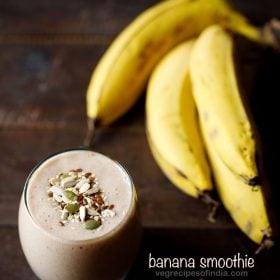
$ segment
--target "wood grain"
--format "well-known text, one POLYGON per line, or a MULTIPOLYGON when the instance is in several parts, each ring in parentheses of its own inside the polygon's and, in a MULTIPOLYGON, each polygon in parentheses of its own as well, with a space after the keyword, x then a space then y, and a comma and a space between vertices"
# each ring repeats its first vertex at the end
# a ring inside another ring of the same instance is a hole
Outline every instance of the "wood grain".
MULTIPOLYGON (((92 71, 103 53, 119 32, 137 15, 158 1, 152 0, 129 1, 125 0, 111 1, 73 0, 49 1, 25 0, 0 1, 0 145, 1 149, 0 172, 0 239, 3 244, 0 248, 0 279, 11 280, 24 279, 37 279, 27 264, 20 246, 17 227, 17 217, 18 205, 24 183, 31 169, 40 161, 52 153, 68 148, 81 146, 86 132, 85 95, 92 71)), ((159 256, 173 255, 178 256, 230 255, 238 252, 251 254, 257 248, 245 235, 238 230, 224 209, 219 210, 216 224, 208 223, 207 218, 208 208, 201 201, 190 198, 174 187, 166 178, 155 163, 148 147, 145 134, 144 96, 129 113, 111 126, 97 131, 94 149, 117 160, 127 168, 133 177, 139 197, 144 228, 143 240, 137 260, 127 279, 154 279, 154 273, 147 269, 147 257, 150 251, 159 256)), ((233 4, 244 12, 256 23, 262 24, 272 16, 279 16, 280 7, 277 1, 249 1, 233 0, 233 4)), ((249 274, 249 279, 280 279, 278 266, 279 258, 279 246, 257 258, 257 268, 249 274)))

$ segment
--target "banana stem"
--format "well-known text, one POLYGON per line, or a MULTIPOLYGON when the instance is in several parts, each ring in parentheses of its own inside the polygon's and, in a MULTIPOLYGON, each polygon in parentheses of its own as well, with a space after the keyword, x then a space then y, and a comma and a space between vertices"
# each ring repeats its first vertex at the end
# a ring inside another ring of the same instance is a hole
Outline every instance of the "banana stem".
POLYGON ((272 19, 266 24, 265 25, 261 31, 262 34, 261 35, 264 40, 265 41, 272 45, 275 49, 280 50, 280 21, 277 19, 272 19))
POLYGON ((202 200, 202 201, 208 205, 210 205, 211 208, 208 214, 208 221, 212 223, 215 223, 216 221, 216 214, 218 209, 220 205, 220 203, 216 200, 211 197, 210 194, 204 191, 197 190, 199 191, 199 196, 202 200))
POLYGON ((84 146, 89 148, 90 147, 92 146, 95 134, 96 123, 96 119, 90 118, 88 118, 87 125, 87 133, 84 140, 84 146))
POLYGON ((269 249, 274 246, 274 241, 272 240, 270 239, 272 238, 266 237, 265 238, 257 249, 254 254, 257 255, 265 249, 269 249))

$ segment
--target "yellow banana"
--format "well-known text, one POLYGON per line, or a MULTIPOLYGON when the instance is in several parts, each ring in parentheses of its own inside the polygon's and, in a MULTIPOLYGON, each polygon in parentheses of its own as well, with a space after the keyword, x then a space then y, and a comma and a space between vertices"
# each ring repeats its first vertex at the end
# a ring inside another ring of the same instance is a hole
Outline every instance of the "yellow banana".
POLYGON ((266 238, 271 236, 272 232, 268 214, 264 192, 264 186, 262 185, 255 186, 254 190, 245 186, 247 185, 238 177, 233 174, 222 161, 218 155, 217 151, 212 142, 211 138, 204 125, 202 131, 204 137, 214 176, 218 193, 224 205, 237 225, 250 239, 259 244, 266 238))
POLYGON ((250 38, 257 40, 262 40, 258 29, 250 25, 244 17, 229 7, 224 0, 172 0, 161 2, 145 11, 123 30, 110 46, 101 59, 93 73, 87 92, 87 114, 89 121, 89 126, 96 122, 103 124, 109 124, 128 111, 138 98, 143 91, 148 78, 153 68, 160 59, 166 52, 179 43, 196 36, 206 27, 214 23, 218 23, 231 29, 241 33, 250 38))
POLYGON ((203 191, 212 190, 210 170, 206 158, 197 121, 196 110, 192 94, 191 84, 189 74, 189 62, 191 51, 194 41, 187 41, 179 45, 166 54, 154 70, 148 84, 146 102, 146 128, 148 136, 148 140, 154 157, 163 171, 172 182, 179 188, 191 196, 198 197, 203 191))
POLYGON ((222 161, 232 172, 243 179, 246 184, 253 185, 257 185, 258 172, 256 160, 256 142, 251 122, 245 109, 242 95, 238 83, 237 77, 235 72, 234 57, 233 53, 234 51, 233 37, 220 26, 216 25, 207 28, 198 38, 193 51, 190 64, 190 68, 194 98, 197 106, 202 127, 209 138, 211 144, 222 161))

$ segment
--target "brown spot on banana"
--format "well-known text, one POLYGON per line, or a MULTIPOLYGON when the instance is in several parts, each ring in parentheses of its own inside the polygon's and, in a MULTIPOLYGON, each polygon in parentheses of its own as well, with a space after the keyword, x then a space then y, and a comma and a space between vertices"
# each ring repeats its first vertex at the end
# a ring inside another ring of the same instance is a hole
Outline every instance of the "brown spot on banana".
POLYGON ((249 237, 251 234, 253 229, 253 225, 251 221, 248 221, 245 227, 245 231, 249 237))
POLYGON ((149 42, 148 40, 142 48, 138 55, 137 68, 138 71, 136 72, 140 72, 144 69, 145 69, 147 62, 152 56, 152 54, 158 51, 158 49, 162 48, 162 47, 165 43, 165 41, 163 40, 159 42, 150 40, 149 42))
POLYGON ((174 167, 174 168, 179 176, 183 177, 184 179, 189 180, 187 176, 181 171, 178 169, 174 167))
POLYGON ((214 139, 218 136, 219 132, 217 128, 212 128, 214 129, 210 130, 208 134, 210 139, 214 139))
POLYGON ((254 177, 252 178, 248 178, 248 176, 242 175, 240 176, 245 183, 246 184, 253 187, 252 190, 254 191, 258 191, 258 187, 257 187, 261 182, 261 180, 259 176, 254 177))
POLYGON ((256 176, 252 178, 250 178, 247 176, 242 174, 238 174, 234 173, 232 169, 229 166, 223 159, 224 158, 219 157, 220 159, 226 167, 238 177, 240 177, 245 184, 253 187, 252 189, 253 191, 257 191, 259 190, 259 186, 257 186, 261 184, 261 178, 260 176, 256 176))
POLYGON ((203 118, 206 123, 209 119, 209 115, 207 111, 204 111, 203 114, 203 118))
POLYGON ((181 34, 185 32, 186 27, 185 23, 183 27, 183 25, 177 25, 174 30, 173 33, 177 38, 178 33, 179 34, 181 34))

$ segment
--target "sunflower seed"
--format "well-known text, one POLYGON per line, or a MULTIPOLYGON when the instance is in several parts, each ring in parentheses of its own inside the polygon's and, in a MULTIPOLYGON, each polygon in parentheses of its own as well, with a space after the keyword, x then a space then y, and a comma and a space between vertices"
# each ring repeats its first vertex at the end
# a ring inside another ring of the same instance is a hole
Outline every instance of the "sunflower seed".
POLYGON ((98 216, 99 214, 96 210, 92 208, 88 208, 87 211, 88 215, 93 216, 98 216))
POLYGON ((55 194, 59 196, 62 196, 63 194, 63 189, 57 186, 52 186, 48 191, 53 192, 51 193, 55 194))
POLYGON ((87 195, 89 195, 99 192, 99 187, 97 186, 93 186, 93 187, 89 189, 89 190, 84 193, 87 195))
POLYGON ((90 185, 89 183, 84 183, 86 184, 83 184, 80 188, 79 192, 81 193, 85 193, 88 189, 89 191, 90 185))
POLYGON ((58 203, 62 202, 62 197, 58 195, 57 196, 54 192, 53 197, 58 203))
POLYGON ((84 197, 87 202, 88 205, 91 206, 92 206, 93 202, 89 197, 84 197))
POLYGON ((79 181, 75 186, 76 189, 80 189, 84 184, 89 182, 89 180, 85 179, 83 179, 79 181))
POLYGON ((61 180, 61 186, 65 188, 69 187, 73 187, 76 183, 75 177, 70 176, 68 177, 67 177, 61 180))
POLYGON ((63 220, 67 220, 69 214, 67 210, 65 209, 62 210, 61 219, 63 220))
POLYGON ((85 206, 81 206, 79 209, 79 214, 81 221, 84 221, 86 216, 86 210, 85 206))

